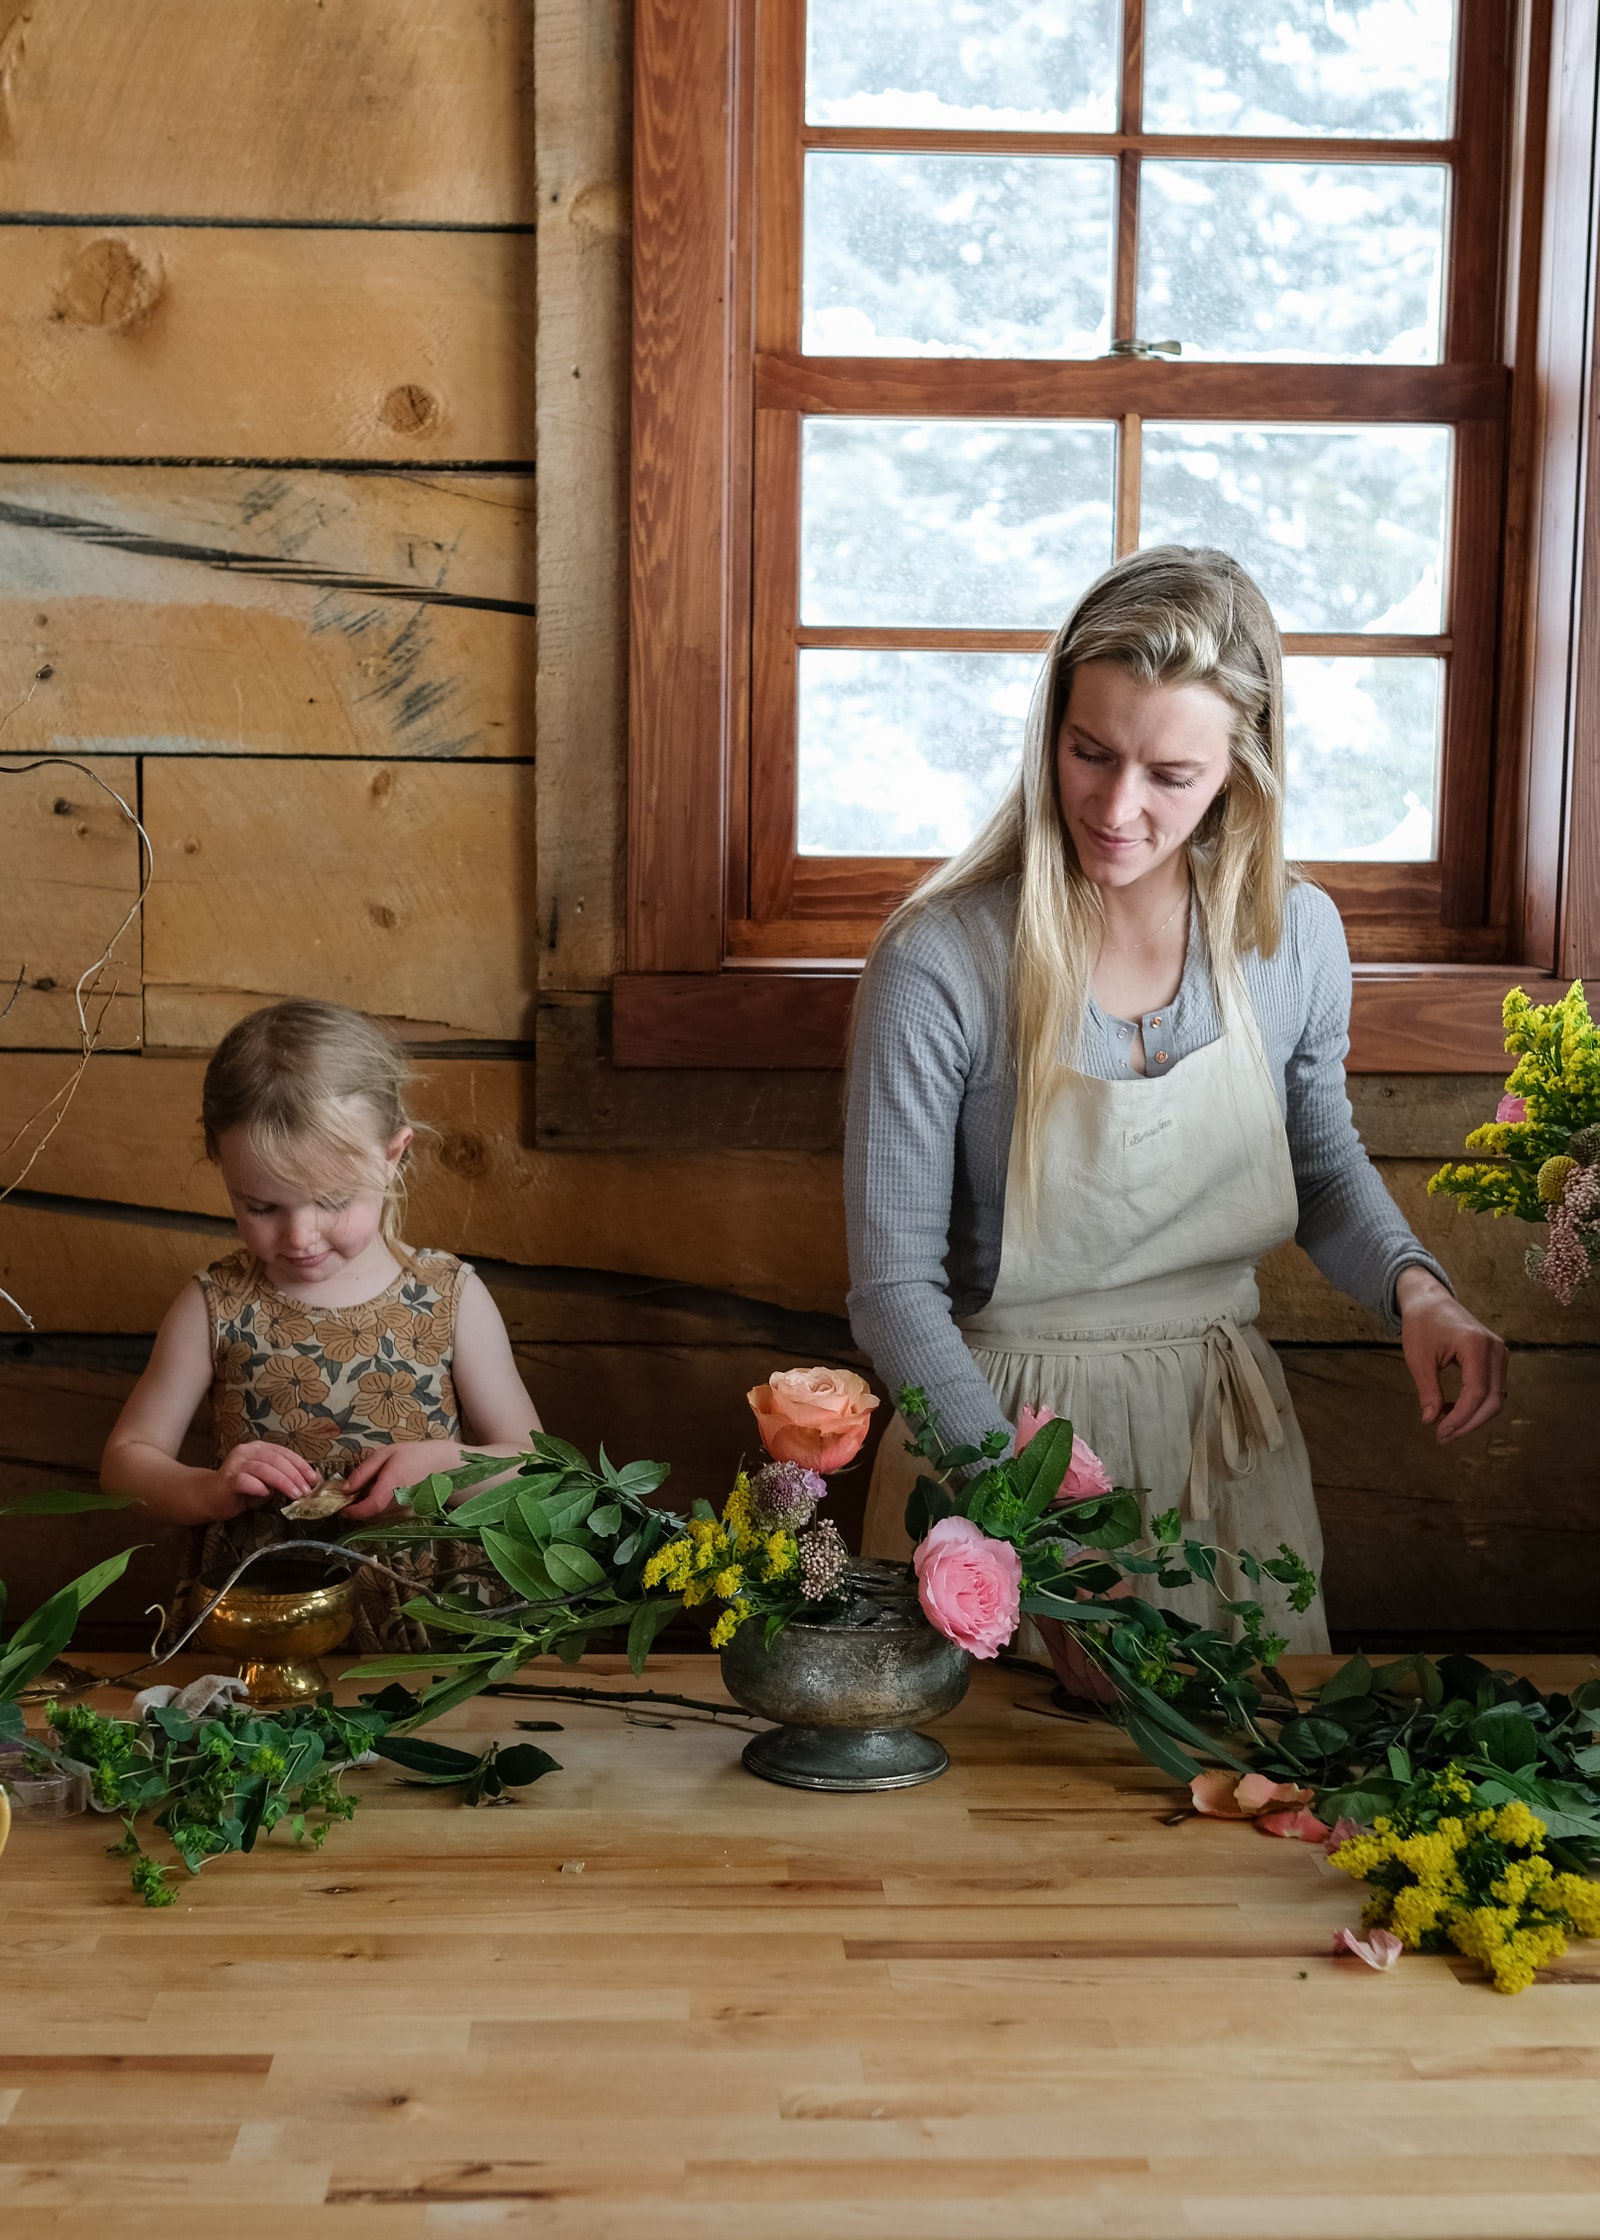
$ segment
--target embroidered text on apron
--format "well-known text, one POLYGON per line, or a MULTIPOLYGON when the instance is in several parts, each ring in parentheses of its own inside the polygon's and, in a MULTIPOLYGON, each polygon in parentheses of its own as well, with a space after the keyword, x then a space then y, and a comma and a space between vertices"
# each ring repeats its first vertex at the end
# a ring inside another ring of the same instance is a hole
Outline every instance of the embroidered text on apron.
MULTIPOLYGON (((1041 1183, 1035 1218, 1023 1220, 1015 1175, 1008 1178, 1000 1270, 989 1303, 962 1323, 962 1334, 1009 1421, 1028 1403, 1070 1418, 1118 1484, 1147 1487, 1151 1514, 1180 1506, 1189 1534, 1268 1557, 1285 1541, 1320 1572, 1322 1545, 1306 1451, 1277 1359, 1253 1326, 1260 1307, 1254 1269, 1262 1254, 1295 1234, 1299 1207, 1285 1129, 1253 1009, 1237 980, 1218 991, 1223 1033, 1161 1076, 1116 1082, 1069 1074, 1047 1117, 1041 1183)), ((903 1504, 919 1467, 905 1454, 898 1416, 881 1442, 867 1507, 864 1546, 869 1555, 904 1556, 903 1504)), ((1257 1591, 1223 1571, 1222 1592, 1261 1598, 1273 1624, 1298 1652, 1327 1649, 1322 1600, 1298 1617, 1270 1581, 1257 1591)), ((1159 1598, 1192 1619, 1228 1625, 1217 1594, 1198 1584, 1159 1598)))

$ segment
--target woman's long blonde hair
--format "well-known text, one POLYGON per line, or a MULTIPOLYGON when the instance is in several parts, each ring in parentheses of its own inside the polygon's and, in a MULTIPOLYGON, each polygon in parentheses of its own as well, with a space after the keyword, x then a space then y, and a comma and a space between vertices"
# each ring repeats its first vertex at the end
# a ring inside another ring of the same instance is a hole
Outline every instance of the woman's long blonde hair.
POLYGON ((321 1192, 370 1189, 382 1178, 382 1235, 391 1252, 409 1266, 410 1256, 400 1242, 405 1200, 405 1157, 391 1177, 384 1170, 383 1150, 405 1129, 418 1129, 405 1100, 412 1074, 399 1041, 377 1020, 347 1007, 313 999, 290 999, 255 1011, 237 1023, 219 1044, 206 1069, 201 1100, 206 1155, 215 1162, 222 1136, 239 1129, 254 1157, 273 1173, 321 1192))
POLYGON ((1289 875, 1282 850, 1284 733, 1281 643, 1266 598, 1238 562, 1219 550, 1167 546, 1127 556, 1091 585, 1051 641, 1028 716, 1020 771, 997 808, 970 844, 934 871, 887 922, 881 941, 932 903, 949 903, 1002 880, 1016 884, 1018 918, 1010 968, 1010 1026, 1017 1076, 1016 1131, 1022 1180, 1030 1201, 1037 1193, 1045 1115, 1078 1046, 1104 925, 1100 893, 1081 868, 1060 807, 1056 751, 1075 669, 1091 661, 1111 661, 1153 686, 1206 685, 1233 709, 1228 779, 1188 843, 1195 893, 1214 972, 1229 972, 1250 949, 1270 957, 1280 942, 1289 875))

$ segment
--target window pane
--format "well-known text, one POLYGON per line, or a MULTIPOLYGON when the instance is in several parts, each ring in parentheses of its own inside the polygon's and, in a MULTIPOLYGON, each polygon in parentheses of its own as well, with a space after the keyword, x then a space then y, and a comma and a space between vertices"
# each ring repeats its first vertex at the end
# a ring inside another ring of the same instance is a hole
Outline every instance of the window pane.
POLYGON ((1111 130, 1116 125, 1120 0, 864 0, 809 0, 807 121, 832 125, 1053 130, 1111 130))
POLYGON ((804 351, 827 355, 1066 357, 1103 352, 1109 335, 1114 165, 1108 160, 813 152, 805 160, 804 351))
POLYGON ((1317 0, 1146 0, 1145 129, 1154 133, 1333 134, 1349 137, 1446 138, 1450 129, 1454 0, 1348 0, 1336 7, 1317 0))
POLYGON ((1276 428, 1144 422, 1142 434, 1141 544, 1210 545, 1231 552, 1262 586, 1283 631, 1437 632, 1443 627, 1441 589, 1451 445, 1450 430, 1436 427, 1276 428))
POLYGON ((1435 816, 1442 665, 1438 660, 1289 657, 1285 662, 1287 754, 1286 851, 1293 860, 1427 861, 1435 855, 1435 816))
POLYGON ((1112 563, 1114 527, 1114 434, 1107 424, 808 418, 803 425, 801 618, 806 623, 874 626, 1055 627, 1084 587, 1112 563))
POLYGON ((1138 334, 1148 339, 1176 337, 1189 357, 1408 363, 1438 362, 1445 169, 1410 165, 1319 165, 1150 161, 1142 167, 1138 334))
POLYGON ((1027 708, 1040 665, 1037 656, 802 649, 799 658, 799 847, 801 854, 945 855, 970 838, 1018 764, 1027 708))

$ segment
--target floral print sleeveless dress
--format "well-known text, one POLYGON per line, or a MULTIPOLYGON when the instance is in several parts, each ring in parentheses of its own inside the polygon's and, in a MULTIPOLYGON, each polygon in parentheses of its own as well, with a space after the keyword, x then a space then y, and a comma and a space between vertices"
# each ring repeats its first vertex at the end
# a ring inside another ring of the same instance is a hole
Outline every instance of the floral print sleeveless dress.
MULTIPOLYGON (((213 1359, 212 1407, 218 1464, 237 1445, 258 1440, 289 1447, 325 1474, 337 1475, 370 1449, 405 1442, 459 1439, 461 1428, 452 1372, 458 1302, 471 1265, 443 1251, 407 1250, 405 1264, 385 1292, 359 1305, 327 1309, 292 1299, 272 1286, 258 1260, 242 1249, 197 1274, 211 1314, 213 1359)), ((360 1652, 426 1650, 425 1629, 398 1613, 406 1591, 378 1572, 359 1571, 353 1646, 360 1652)), ((198 1578, 224 1573, 247 1551, 295 1536, 276 1501, 205 1528, 195 1563, 198 1578)), ((383 1561, 421 1581, 436 1569, 433 1547, 428 1544, 408 1551, 383 1551, 383 1561)))

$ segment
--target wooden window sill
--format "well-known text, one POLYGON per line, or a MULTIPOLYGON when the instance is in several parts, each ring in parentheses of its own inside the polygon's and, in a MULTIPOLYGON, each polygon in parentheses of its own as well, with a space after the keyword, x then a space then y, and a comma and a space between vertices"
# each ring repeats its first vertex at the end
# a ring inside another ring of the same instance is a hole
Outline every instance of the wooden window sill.
MULTIPOLYGON (((842 1066, 849 1015, 860 970, 860 961, 770 960, 707 973, 624 973, 613 983, 613 1063, 625 1068, 832 1070, 842 1066)), ((1520 983, 1534 1002, 1547 1003, 1564 994, 1569 983, 1542 971, 1506 965, 1372 964, 1355 965, 1349 1072, 1502 1075, 1508 1070, 1500 1026, 1505 990, 1520 983)), ((1590 1001, 1600 1001, 1600 983, 1593 983, 1590 1001)))

